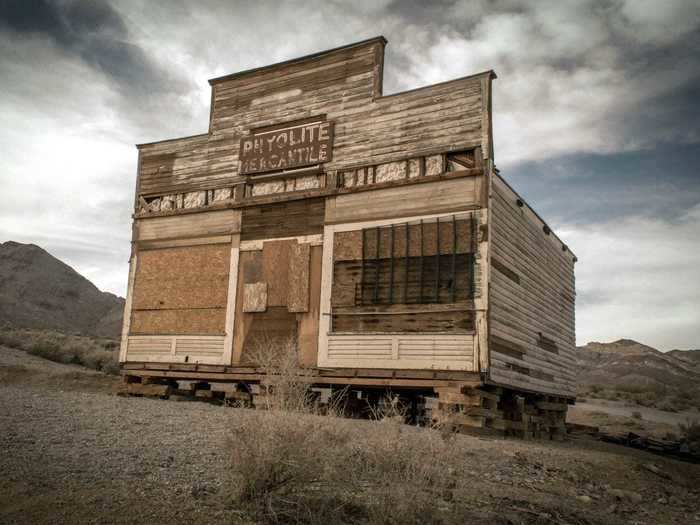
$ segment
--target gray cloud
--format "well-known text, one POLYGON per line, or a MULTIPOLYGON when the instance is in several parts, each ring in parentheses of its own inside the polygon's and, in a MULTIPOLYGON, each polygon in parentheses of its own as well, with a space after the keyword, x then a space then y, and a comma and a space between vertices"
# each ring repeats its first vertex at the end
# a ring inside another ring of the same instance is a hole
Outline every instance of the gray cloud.
POLYGON ((111 82, 126 94, 143 96, 149 93, 172 89, 172 75, 156 63, 138 46, 130 42, 128 29, 122 16, 107 3, 84 0, 58 1, 54 0, 39 0, 32 2, 4 2, 0 4, 0 24, 11 30, 18 36, 45 36, 68 53, 77 56, 87 64, 108 76, 111 82))
POLYGON ((0 180, 5 198, 0 214, 0 239, 39 243, 67 260, 102 287, 124 295, 136 157, 132 144, 205 132, 210 104, 208 78, 288 59, 384 33, 389 42, 385 64, 385 94, 495 68, 500 78, 494 82, 495 159, 505 175, 548 220, 579 256, 579 332, 584 338, 639 337, 662 346, 697 346, 697 285, 687 284, 698 258, 689 260, 678 252, 700 253, 692 231, 696 227, 700 185, 696 168, 700 142, 700 56, 700 9, 694 1, 599 0, 526 2, 517 0, 365 1, 252 2, 167 0, 141 1, 38 0, 31 2, 0 1, 0 111, 5 121, 0 133, 0 180), (654 288, 654 315, 638 307, 644 297, 637 294, 651 279, 665 284, 654 288), (604 285, 612 275, 625 274, 612 288, 604 285), (608 257, 612 245, 624 247, 608 257), (677 321, 669 322, 664 312, 671 312, 677 321))

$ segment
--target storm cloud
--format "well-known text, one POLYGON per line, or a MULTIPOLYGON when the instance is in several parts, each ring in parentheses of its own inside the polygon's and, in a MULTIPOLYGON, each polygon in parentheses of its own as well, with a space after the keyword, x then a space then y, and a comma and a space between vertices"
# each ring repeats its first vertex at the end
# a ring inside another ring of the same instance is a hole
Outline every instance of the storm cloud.
POLYGON ((495 160, 505 178, 537 209, 578 256, 578 333, 581 342, 629 337, 663 348, 700 346, 700 280, 694 277, 700 262, 700 178, 697 167, 700 156, 700 8, 695 1, 601 0, 524 2, 515 0, 475 1, 237 2, 40 0, 29 2, 0 0, 0 109, 5 125, 0 131, 2 202, 0 210, 0 239, 34 242, 63 258, 106 290, 125 294, 136 155, 132 144, 205 132, 211 95, 206 79, 327 49, 381 34, 387 37, 384 90, 387 94, 491 69, 499 75, 494 84, 495 160))

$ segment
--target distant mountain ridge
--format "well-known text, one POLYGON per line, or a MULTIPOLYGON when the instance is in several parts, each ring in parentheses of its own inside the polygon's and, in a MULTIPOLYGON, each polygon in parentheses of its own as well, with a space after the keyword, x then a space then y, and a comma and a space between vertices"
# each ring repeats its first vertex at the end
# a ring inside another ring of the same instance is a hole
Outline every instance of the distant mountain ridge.
POLYGON ((580 385, 598 385, 617 388, 633 388, 695 390, 700 387, 700 350, 674 350, 664 353, 654 348, 629 339, 621 339, 610 343, 592 342, 577 348, 576 356, 579 372, 577 376, 580 385))
POLYGON ((116 337, 120 335, 125 299, 107 292, 102 292, 92 283, 69 266, 36 245, 8 241, 0 244, 0 324, 18 328, 53 329, 64 332, 116 337))

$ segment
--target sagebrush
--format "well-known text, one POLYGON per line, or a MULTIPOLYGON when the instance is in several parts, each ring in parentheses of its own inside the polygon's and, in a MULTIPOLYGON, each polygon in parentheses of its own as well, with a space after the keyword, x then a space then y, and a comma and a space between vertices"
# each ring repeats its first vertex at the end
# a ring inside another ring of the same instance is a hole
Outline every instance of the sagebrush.
POLYGON ((47 330, 36 330, 4 328, 0 330, 0 345, 16 348, 49 360, 66 364, 75 364, 80 365, 109 374, 119 374, 118 353, 119 342, 114 339, 68 334, 47 330))

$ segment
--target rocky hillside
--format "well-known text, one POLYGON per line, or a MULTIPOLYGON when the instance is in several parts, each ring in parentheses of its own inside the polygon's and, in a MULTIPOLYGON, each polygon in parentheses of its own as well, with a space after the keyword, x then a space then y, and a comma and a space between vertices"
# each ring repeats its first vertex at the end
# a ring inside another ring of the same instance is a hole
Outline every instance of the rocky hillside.
POLYGON ((577 348, 579 390, 584 391, 594 389, 622 390, 629 392, 658 392, 664 394, 675 394, 693 398, 700 395, 700 351, 695 350, 687 351, 675 350, 664 353, 656 349, 629 339, 623 339, 610 343, 593 342, 577 348))
POLYGON ((688 365, 700 371, 700 349, 696 349, 692 350, 671 350, 666 354, 672 356, 675 358, 682 361, 688 365))
POLYGON ((102 292, 93 284, 70 267, 38 246, 10 241, 0 244, 0 326, 39 329, 53 329, 65 332, 104 336, 116 336, 120 334, 124 300, 110 293, 102 292))

